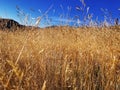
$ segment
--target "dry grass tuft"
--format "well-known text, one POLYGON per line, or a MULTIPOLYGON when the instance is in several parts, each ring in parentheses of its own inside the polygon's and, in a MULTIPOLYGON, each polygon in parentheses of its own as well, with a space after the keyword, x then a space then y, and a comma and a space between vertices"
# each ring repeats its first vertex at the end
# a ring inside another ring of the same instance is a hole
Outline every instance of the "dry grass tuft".
POLYGON ((12 32, 4 31, 0 31, 0 90, 41 90, 96 90, 120 90, 120 35, 119 28, 101 28, 103 29, 95 28, 82 28, 60 27, 56 27, 54 28, 48 28, 39 30, 25 31, 18 31, 12 32))

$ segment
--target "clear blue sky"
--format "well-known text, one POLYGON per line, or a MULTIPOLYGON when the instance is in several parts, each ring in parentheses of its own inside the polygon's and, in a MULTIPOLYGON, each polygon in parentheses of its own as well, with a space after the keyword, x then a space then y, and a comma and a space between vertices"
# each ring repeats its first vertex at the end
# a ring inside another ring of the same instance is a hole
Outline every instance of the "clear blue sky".
MULTIPOLYGON (((50 25, 56 25, 67 24, 68 23, 72 25, 76 23, 76 22, 81 23, 83 22, 83 17, 88 14, 92 14, 93 16, 93 18, 91 19, 95 20, 98 16, 98 21, 102 21, 104 18, 104 16, 105 14, 109 16, 108 13, 109 11, 112 15, 113 20, 115 17, 120 18, 120 0, 84 0, 85 4, 85 8, 84 9, 84 4, 82 4, 81 0, 0 0, 0 17, 5 18, 10 18, 15 20, 23 24, 22 20, 24 20, 24 17, 22 15, 20 16, 19 17, 17 11, 16 6, 18 6, 19 7, 21 11, 22 11, 27 15, 28 15, 33 24, 34 24, 37 17, 41 16, 50 8, 49 12, 42 18, 40 25, 42 27, 50 25), (109 10, 107 11, 108 12, 104 14, 101 9, 101 8, 109 10), (83 8, 84 10, 84 12, 80 11, 79 12, 80 8, 83 8), (86 11, 89 9, 89 12, 86 11)), ((30 24, 30 21, 29 22, 30 24)))

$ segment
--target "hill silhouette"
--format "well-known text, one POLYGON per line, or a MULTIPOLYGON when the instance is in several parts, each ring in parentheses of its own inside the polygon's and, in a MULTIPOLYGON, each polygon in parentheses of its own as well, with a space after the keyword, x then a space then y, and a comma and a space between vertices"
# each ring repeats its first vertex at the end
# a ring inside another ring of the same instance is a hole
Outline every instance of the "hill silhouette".
POLYGON ((4 30, 7 29, 15 29, 24 27, 24 26, 20 24, 16 21, 12 19, 10 19, 0 18, 0 29, 4 30))

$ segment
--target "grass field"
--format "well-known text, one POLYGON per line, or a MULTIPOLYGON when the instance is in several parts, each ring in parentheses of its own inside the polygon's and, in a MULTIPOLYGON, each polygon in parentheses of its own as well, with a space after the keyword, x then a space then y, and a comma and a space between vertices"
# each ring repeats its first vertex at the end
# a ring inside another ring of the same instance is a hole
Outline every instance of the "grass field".
POLYGON ((65 26, 67 27, 62 27, 48 28, 37 30, 18 30, 14 32, 4 31, 0 30, 0 90, 120 90, 120 28, 75 28, 65 26))

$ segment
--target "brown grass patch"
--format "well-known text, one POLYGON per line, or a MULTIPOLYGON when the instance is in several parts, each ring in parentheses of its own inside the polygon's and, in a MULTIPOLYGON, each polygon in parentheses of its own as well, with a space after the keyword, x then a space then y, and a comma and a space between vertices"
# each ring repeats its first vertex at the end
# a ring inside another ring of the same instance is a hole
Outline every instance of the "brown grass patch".
POLYGON ((0 31, 0 90, 4 89, 9 90, 45 90, 120 90, 120 33, 118 30, 105 28, 101 29, 95 28, 79 28, 61 27, 58 27, 54 28, 48 28, 39 30, 27 31, 18 31, 12 32, 4 31, 0 31))

